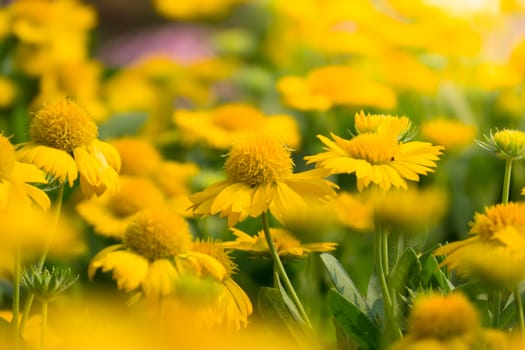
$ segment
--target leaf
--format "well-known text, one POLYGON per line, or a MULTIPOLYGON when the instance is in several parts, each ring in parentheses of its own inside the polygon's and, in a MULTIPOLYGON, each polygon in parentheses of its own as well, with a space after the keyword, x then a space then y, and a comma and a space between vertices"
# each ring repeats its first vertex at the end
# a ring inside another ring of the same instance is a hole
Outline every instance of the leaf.
POLYGON ((382 323, 384 319, 384 310, 383 297, 378 277, 375 271, 371 275, 368 285, 366 297, 366 301, 369 308, 369 318, 373 321, 377 321, 380 323, 382 323))
POLYGON ((366 314, 370 314, 370 310, 364 299, 357 289, 351 278, 350 278, 341 264, 335 257, 327 253, 322 253, 320 256, 326 268, 330 278, 338 292, 340 293, 360 310, 366 314))
POLYGON ((277 286, 283 301, 294 320, 298 322, 299 324, 304 325, 305 325, 305 321, 300 314, 294 302, 291 300, 283 286, 280 280, 279 276, 276 276, 277 286))
POLYGON ((332 288, 328 294, 328 300, 331 311, 337 326, 361 349, 374 349, 378 348, 380 337, 380 332, 376 325, 372 323, 366 314, 359 309, 339 292, 332 288))
POLYGON ((299 340, 304 337, 304 333, 297 322, 293 318, 288 308, 282 298, 281 293, 277 288, 261 287, 258 294, 258 310, 262 318, 268 322, 266 323, 273 325, 278 330, 287 329, 292 336, 297 340, 299 340))
POLYGON ((407 276, 412 275, 418 275, 422 268, 420 264, 416 252, 412 248, 408 248, 399 259, 394 266, 389 276, 389 283, 392 289, 397 292, 401 291, 401 288, 406 284, 407 276), (411 275, 410 272, 414 272, 411 275))
POLYGON ((420 257, 420 261, 423 267, 420 276, 420 281, 423 287, 427 288, 430 287, 437 287, 441 288, 445 292, 451 292, 455 287, 449 280, 445 274, 441 269, 437 260, 430 252, 429 252, 420 257))

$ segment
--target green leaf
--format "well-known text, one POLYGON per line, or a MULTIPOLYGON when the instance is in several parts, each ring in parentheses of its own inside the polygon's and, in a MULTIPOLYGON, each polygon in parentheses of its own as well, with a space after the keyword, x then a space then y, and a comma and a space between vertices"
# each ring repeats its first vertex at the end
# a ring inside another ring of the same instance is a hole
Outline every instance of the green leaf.
POLYGON ((418 257, 416 253, 412 248, 408 248, 402 255, 393 267, 391 272, 389 276, 389 283, 391 287, 395 292, 400 292, 402 287, 406 284, 407 276, 419 274, 422 268, 419 262, 418 257))
POLYGON ((371 320, 376 321, 382 323, 384 319, 384 310, 383 297, 378 277, 375 271, 371 275, 368 285, 366 297, 366 301, 370 310, 368 315, 371 320))
POLYGON ((280 280, 279 276, 276 276, 277 286, 283 301, 294 320, 303 325, 306 325, 305 321, 301 316, 294 302, 291 300, 283 286, 280 280))
POLYGON ((366 314, 359 309, 339 292, 332 288, 328 294, 328 300, 331 311, 335 319, 336 325, 361 349, 377 349, 379 344, 381 334, 377 326, 372 323, 366 314))
POLYGON ((370 310, 364 299, 357 289, 351 278, 350 278, 341 264, 335 257, 327 253, 322 253, 320 256, 335 287, 339 293, 340 293, 360 310, 366 314, 370 314, 370 310))
POLYGON ((449 280, 446 275, 441 269, 437 260, 429 251, 419 259, 423 267, 420 276, 420 281, 423 287, 427 288, 432 287, 438 287, 447 293, 452 291, 455 287, 449 280))
POLYGON ((292 336, 297 340, 299 340, 305 336, 299 324, 295 321, 283 299, 279 290, 275 288, 265 287, 260 287, 258 295, 258 310, 262 318, 277 329, 287 329, 292 336))

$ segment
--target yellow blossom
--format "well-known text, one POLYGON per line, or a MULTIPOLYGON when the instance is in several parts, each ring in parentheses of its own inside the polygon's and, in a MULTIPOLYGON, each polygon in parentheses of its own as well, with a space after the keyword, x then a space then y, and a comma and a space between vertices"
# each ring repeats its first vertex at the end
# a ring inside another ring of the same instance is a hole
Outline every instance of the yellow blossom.
POLYGON ((334 201, 334 209, 339 220, 344 226, 360 231, 367 231, 374 228, 373 206, 371 201, 366 197, 355 195, 345 191, 340 191, 337 197, 334 201))
POLYGON ((185 0, 174 2, 167 0, 155 0, 154 2, 155 9, 162 15, 168 18, 177 19, 193 19, 207 17, 224 15, 226 13, 235 5, 247 1, 247 0, 199 0, 197 1, 185 0))
POLYGON ((118 188, 118 173, 121 162, 119 154, 113 146, 97 139, 98 133, 97 125, 83 109, 74 101, 67 99, 54 102, 44 106, 33 116, 30 126, 31 141, 22 145, 17 151, 17 156, 20 160, 34 164, 51 175, 61 183, 68 182, 71 187, 79 175, 81 188, 84 194, 89 197, 95 193, 100 196, 106 189, 115 192, 118 188))
MULTIPOLYGON (((307 243, 303 244, 287 230, 279 228, 270 228, 270 233, 278 254, 283 257, 294 258, 304 257, 312 252, 325 252, 335 250, 337 244, 333 242, 329 242, 307 243)), ((265 236, 264 230, 259 231, 256 236, 251 236, 235 228, 230 228, 236 237, 236 241, 223 242, 222 245, 224 248, 248 251, 257 254, 269 254, 270 252, 265 236)))
POLYGON ((520 130, 508 129, 502 129, 495 132, 490 131, 489 135, 484 135, 484 140, 477 140, 478 145, 484 149, 495 153, 500 158, 510 160, 517 160, 525 157, 525 132, 520 130))
POLYGON ((0 211, 8 210, 11 207, 28 206, 33 202, 45 209, 50 208, 50 201, 47 195, 41 190, 30 184, 45 184, 47 181, 45 174, 32 164, 17 162, 15 149, 7 137, 0 133, 0 211))
POLYGON ((423 122, 421 126, 421 131, 425 138, 434 143, 442 145, 448 150, 461 149, 473 144, 477 130, 475 126, 471 124, 467 124, 457 120, 441 117, 439 117, 423 122))
POLYGON ((282 142, 293 148, 297 148, 300 143, 299 125, 291 116, 280 114, 267 116, 257 109, 249 104, 237 103, 231 103, 222 105, 210 111, 200 111, 176 110, 173 117, 175 124, 180 130, 183 141, 191 145, 195 143, 202 142, 209 146, 214 148, 225 149, 229 147, 234 140, 244 137, 255 132, 266 133, 270 135, 278 135, 282 142))
POLYGON ((257 217, 268 210, 278 219, 282 219, 283 213, 292 210, 299 210, 306 205, 305 198, 315 198, 322 201, 334 196, 336 192, 332 189, 337 185, 323 179, 325 173, 321 168, 297 173, 292 172, 294 165, 288 148, 275 139, 265 135, 254 135, 253 137, 240 140, 234 143, 230 149, 225 165, 227 180, 221 181, 212 185, 203 191, 191 195, 189 200, 193 202, 192 210, 197 215, 213 215, 218 214, 222 217, 228 216, 228 224, 232 226, 248 217, 257 217))

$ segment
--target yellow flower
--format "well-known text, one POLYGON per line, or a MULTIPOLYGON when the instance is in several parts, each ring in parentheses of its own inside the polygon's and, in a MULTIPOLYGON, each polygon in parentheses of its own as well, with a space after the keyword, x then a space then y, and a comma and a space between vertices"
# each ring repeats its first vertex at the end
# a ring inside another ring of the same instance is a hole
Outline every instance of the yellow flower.
POLYGON ((350 66, 344 66, 328 66, 319 68, 312 71, 304 78, 292 76, 287 76, 280 79, 277 86, 283 97, 285 103, 292 107, 304 110, 326 110, 336 105, 346 105, 371 106, 386 109, 391 109, 395 107, 397 103, 397 97, 394 91, 389 87, 378 82, 372 80, 350 66))
POLYGON ((426 338, 432 338, 442 340, 457 337, 464 337, 473 332, 477 332, 480 327, 480 321, 479 316, 475 308, 463 294, 457 293, 452 293, 447 295, 431 294, 421 296, 415 300, 414 305, 408 320, 408 333, 413 337, 417 339, 426 338))
POLYGON ((510 160, 517 160, 525 157, 525 132, 519 130, 507 129, 498 130, 494 133, 490 131, 489 135, 484 135, 484 140, 477 140, 478 145, 484 149, 495 153, 500 158, 510 160))
POLYGON ((368 198, 363 198, 363 196, 359 196, 348 193, 350 192, 340 191, 334 202, 334 209, 339 220, 344 226, 360 231, 368 231, 374 229, 373 214, 373 206, 371 202, 368 198))
POLYGON ((14 82, 9 79, 4 77, 0 77, 0 108, 5 108, 11 106, 15 100, 18 93, 18 89, 14 82))
POLYGON ((473 144, 477 130, 475 126, 470 124, 466 124, 458 120, 449 119, 449 118, 438 117, 422 123, 421 127, 421 131, 425 138, 434 143, 442 145, 448 150, 461 149, 473 144))
POLYGON ((196 1, 192 0, 184 0, 175 2, 167 0, 156 0, 153 2, 156 10, 162 15, 168 18, 175 19, 195 19, 223 15, 229 11, 234 5, 244 2, 248 0, 200 0, 196 1))
POLYGON ((49 104, 40 109, 32 118, 30 126, 31 141, 21 146, 17 151, 17 155, 20 160, 34 164, 49 173, 61 183, 68 182, 71 187, 79 175, 81 188, 84 194, 89 197, 95 193, 100 196, 106 189, 115 192, 118 188, 118 173, 121 162, 119 154, 114 147, 97 139, 98 133, 97 125, 81 107, 72 100, 64 99, 49 104))
POLYGON ((419 175, 425 175, 433 170, 439 157, 442 153, 443 146, 434 146, 427 142, 414 141, 403 143, 398 142, 397 135, 385 133, 361 133, 349 140, 339 137, 332 133, 333 141, 321 135, 317 136, 326 146, 327 151, 316 155, 304 157, 308 163, 316 163, 317 167, 329 169, 332 174, 345 173, 350 174, 355 172, 357 179, 357 187, 359 191, 373 183, 385 190, 389 190, 392 186, 407 189, 407 180, 419 182, 419 175))
POLYGON ((133 137, 125 137, 119 139, 111 140, 110 142, 118 151, 121 157, 121 167, 120 174, 125 175, 149 177, 162 162, 162 157, 158 150, 147 140, 133 137))
POLYGON ((324 200, 334 196, 336 192, 332 189, 337 185, 323 179, 325 172, 320 169, 316 169, 297 173, 292 172, 294 165, 290 154, 290 150, 277 140, 264 135, 254 135, 253 137, 240 140, 234 143, 230 149, 225 165, 227 179, 212 185, 203 191, 191 195, 189 200, 193 203, 192 210, 197 215, 213 215, 218 214, 222 217, 228 216, 228 224, 232 226, 248 217, 257 217, 269 209, 275 218, 282 220, 282 214, 290 210, 300 210, 306 205, 305 198, 315 198, 319 200, 324 200))
POLYGON ((440 220, 445 213, 447 208, 447 197, 445 192, 437 188, 418 189, 414 187, 410 187, 406 190, 400 190, 398 189, 386 192, 373 191, 372 200, 374 208, 374 216, 376 222, 403 233, 417 233, 422 230, 426 233, 436 223, 440 220))
POLYGON ((196 111, 178 110, 174 112, 173 118, 176 126, 180 129, 183 140, 190 145, 199 142, 204 142, 211 147, 221 149, 229 148, 234 140, 244 137, 254 132, 267 133, 270 135, 279 135, 281 141, 290 147, 295 148, 299 146, 300 142, 299 126, 295 119, 287 115, 275 115, 267 116, 257 109, 249 104, 235 103, 221 105, 210 111, 196 111))
POLYGON ((363 111, 355 114, 355 118, 354 122, 356 131, 359 133, 375 133, 395 135, 398 140, 404 140, 413 136, 411 130, 411 121, 405 116, 399 117, 390 115, 374 114, 369 114, 365 115, 363 111))
POLYGON ((217 260, 224 267, 226 272, 219 280, 216 275, 212 274, 205 270, 197 274, 198 281, 191 282, 191 278, 181 279, 176 283, 177 292, 173 301, 172 307, 179 308, 189 307, 196 317, 198 319, 207 326, 221 325, 231 329, 239 329, 241 326, 246 327, 248 321, 248 317, 253 311, 251 301, 243 290, 232 278, 232 276, 237 267, 222 246, 217 242, 197 240, 193 243, 192 251, 207 255, 217 260), (201 296, 207 292, 207 296, 201 296), (188 289, 187 283, 191 284, 188 289), (206 290, 198 291, 203 288, 206 290))
MULTIPOLYGON (((279 228, 270 228, 270 233, 277 251, 280 256, 291 258, 297 258, 304 257, 311 252, 325 252, 335 250, 337 243, 331 242, 308 243, 303 244, 287 230, 279 228)), ((270 252, 265 236, 264 231, 260 230, 256 236, 251 236, 235 228, 230 228, 236 237, 236 241, 224 242, 221 244, 225 248, 252 252, 259 254, 263 253, 268 255, 270 252)))
POLYGON ((0 134, 0 211, 6 210, 10 207, 28 206, 33 202, 45 209, 50 208, 50 201, 47 195, 42 191, 29 183, 38 183, 43 184, 47 183, 45 174, 33 165, 18 162, 16 158, 15 148, 6 137, 0 134))
POLYGON ((91 279, 99 268, 106 272, 112 270, 119 289, 130 291, 141 288, 145 296, 150 297, 166 296, 174 292, 175 280, 182 274, 188 271, 206 271, 217 279, 222 280, 226 274, 226 268, 215 259, 205 254, 191 251, 192 245, 192 239, 188 224, 185 219, 168 210, 144 210, 137 213, 129 223, 124 234, 123 243, 110 246, 99 252, 91 261, 89 267, 88 274, 91 279))
POLYGON ((106 236, 118 238, 122 238, 129 222, 136 213, 144 209, 150 209, 167 206, 166 199, 164 195, 160 189, 148 179, 125 176, 120 176, 119 180, 120 184, 120 191, 116 193, 105 193, 99 197, 85 200, 79 203, 75 208, 81 217, 94 227, 96 233, 106 236))
POLYGON ((464 240, 450 243, 435 250, 434 254, 438 256, 447 255, 442 264, 455 271, 461 276, 466 277, 477 278, 494 288, 512 288, 525 277, 525 221, 525 203, 517 203, 511 202, 506 204, 500 204, 484 208, 486 213, 476 213, 469 234, 474 236, 464 240))

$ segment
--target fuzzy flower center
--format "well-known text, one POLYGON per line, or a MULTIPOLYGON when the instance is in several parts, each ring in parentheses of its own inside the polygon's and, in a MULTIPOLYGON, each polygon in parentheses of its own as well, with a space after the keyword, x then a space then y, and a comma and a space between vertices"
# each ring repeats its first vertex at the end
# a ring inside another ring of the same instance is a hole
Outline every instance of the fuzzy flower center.
POLYGON ((0 181, 2 181, 10 178, 16 163, 16 158, 14 148, 12 144, 10 143, 9 139, 0 134, 0 181))
POLYGON ((138 213, 127 227, 124 237, 124 243, 134 251, 152 261, 164 258, 168 258, 185 252, 191 248, 192 240, 188 225, 184 219, 169 211, 162 211, 146 210, 138 213))
POLYGON ((365 160, 372 164, 376 165, 388 163, 392 162, 395 158, 398 144, 396 137, 372 133, 364 133, 356 136, 346 143, 343 146, 347 153, 352 158, 365 160))
POLYGON ((201 240, 196 240, 193 244, 192 251, 201 253, 209 255, 217 260, 223 265, 226 270, 226 276, 229 277, 237 270, 237 266, 232 260, 228 253, 221 245, 217 244, 217 242, 201 240))
POLYGON ((472 234, 478 234, 481 238, 489 240, 493 238, 494 234, 498 231, 506 227, 511 226, 518 228, 521 232, 525 232, 525 203, 517 203, 512 202, 505 204, 499 204, 486 208, 484 214, 476 213, 470 232, 472 234))
POLYGON ((31 140, 35 143, 62 150, 72 153, 75 148, 86 145, 98 136, 98 130, 96 124, 87 113, 75 102, 71 100, 65 99, 46 105, 37 112, 31 120, 30 131, 31 140))
POLYGON ((225 164, 226 172, 229 180, 235 182, 242 182, 252 186, 274 183, 285 176, 291 174, 294 165, 290 155, 290 150, 284 145, 275 139, 264 137, 253 137, 233 144, 228 154, 228 158, 225 164))

